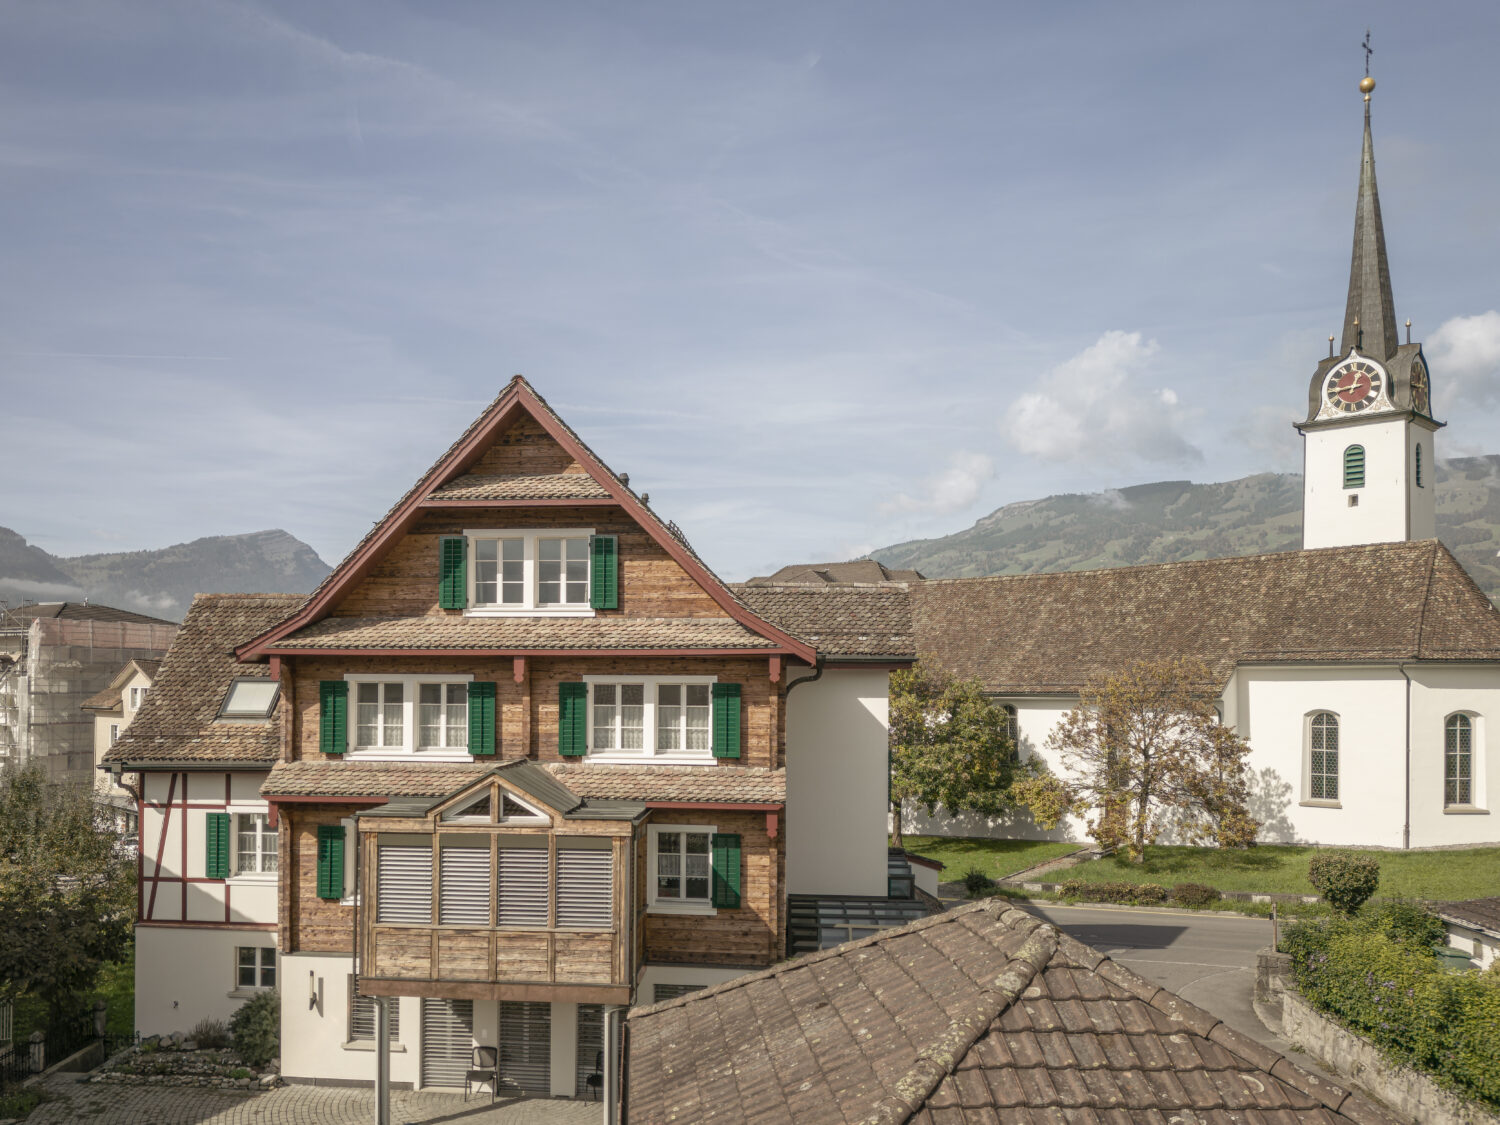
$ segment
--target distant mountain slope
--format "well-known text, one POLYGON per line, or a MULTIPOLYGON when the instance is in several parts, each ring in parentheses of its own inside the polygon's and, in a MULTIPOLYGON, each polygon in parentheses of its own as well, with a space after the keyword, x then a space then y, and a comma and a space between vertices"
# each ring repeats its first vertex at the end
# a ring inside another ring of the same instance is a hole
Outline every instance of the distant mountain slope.
MULTIPOLYGON (((940 538, 901 543, 871 552, 871 557, 892 568, 915 568, 932 578, 1087 569, 1290 550, 1301 546, 1302 477, 1294 474, 1262 474, 1212 485, 1170 480, 1092 494, 1068 494, 1010 504, 977 521, 971 528, 940 538)), ((1500 455, 1452 459, 1437 466, 1438 534, 1493 601, 1500 601, 1500 455)))
POLYGON ((17 533, 0 527, 0 598, 9 601, 75 599, 83 598, 180 621, 196 592, 309 592, 331 571, 310 547, 281 529, 239 535, 210 537, 155 550, 58 558, 27 544, 17 533))

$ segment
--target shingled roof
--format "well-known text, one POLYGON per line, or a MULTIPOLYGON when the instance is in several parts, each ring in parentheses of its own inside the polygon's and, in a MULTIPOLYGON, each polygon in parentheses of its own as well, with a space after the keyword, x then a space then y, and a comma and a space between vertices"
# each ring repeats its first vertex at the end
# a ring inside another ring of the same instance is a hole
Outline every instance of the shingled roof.
POLYGON ((779 644, 728 618, 657 618, 612 616, 564 618, 446 617, 421 615, 405 617, 326 617, 266 647, 270 653, 284 653, 313 650, 388 650, 392 651, 475 650, 514 652, 680 650, 776 650, 779 644))
POLYGON ((279 729, 274 717, 261 722, 223 721, 218 717, 231 681, 237 677, 267 677, 270 671, 265 664, 240 664, 233 656, 234 647, 280 621, 303 602, 304 594, 200 594, 195 598, 140 709, 118 741, 105 756, 105 763, 144 763, 190 761, 268 763, 275 761, 279 751, 279 729))
POLYGON ((630 1011, 625 1022, 624 1121, 629 1125, 662 1125, 710 1120, 730 1125, 789 1122, 954 1125, 973 1123, 1239 1122, 1392 1125, 1396 1121, 1371 1101, 1308 1073, 1289 1060, 1005 901, 992 898, 663 1003, 630 1011))
POLYGON ((1238 662, 1303 662, 1500 660, 1500 614, 1451 554, 1436 540, 1300 551, 1102 570, 927 581, 910 587, 917 652, 961 673, 979 678, 988 691, 1013 694, 1077 692, 1090 678, 1113 672, 1135 659, 1186 656, 1201 660, 1222 683, 1238 662))
POLYGON ((1444 920, 1479 930, 1491 936, 1500 937, 1500 897, 1489 897, 1460 901, 1431 903, 1429 909, 1444 920))
POLYGON ((27 623, 37 618, 132 623, 175 626, 176 622, 102 604, 70 602, 28 604, 6 610, 5 615, 18 622, 27 623))
POLYGON ((911 582, 924 580, 924 576, 916 569, 892 570, 876 560, 867 558, 843 562, 816 564, 794 564, 782 567, 771 575, 750 578, 746 585, 812 585, 850 583, 911 582))
POLYGON ((506 475, 464 474, 432 491, 427 499, 438 502, 456 500, 547 500, 570 499, 609 499, 609 493, 592 477, 580 471, 576 473, 546 474, 510 474, 506 475))
POLYGON ((778 585, 745 583, 732 587, 735 595, 759 616, 815 646, 820 655, 831 657, 886 657, 894 659, 914 659, 915 653, 910 602, 905 584, 778 585))

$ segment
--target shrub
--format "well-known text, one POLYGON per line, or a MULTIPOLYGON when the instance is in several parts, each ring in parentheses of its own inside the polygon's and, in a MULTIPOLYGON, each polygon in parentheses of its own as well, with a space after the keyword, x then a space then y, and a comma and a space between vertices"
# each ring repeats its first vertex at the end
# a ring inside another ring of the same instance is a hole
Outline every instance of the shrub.
POLYGON ((1309 862, 1308 881, 1334 909, 1345 915, 1353 915, 1374 894, 1379 882, 1379 864, 1375 859, 1341 851, 1317 852, 1309 862))
POLYGON ((982 871, 972 867, 963 873, 960 879, 969 898, 979 898, 995 888, 995 881, 982 871))
POLYGON ((232 1015, 229 1022, 235 1051, 242 1061, 253 1067, 262 1067, 279 1053, 279 993, 273 989, 258 994, 240 1006, 232 1015))
POLYGON ((1414 951, 1433 952, 1436 947, 1447 944, 1446 930, 1441 920, 1428 912, 1419 904, 1405 900, 1390 900, 1370 909, 1370 923, 1392 941, 1414 951))
POLYGON ((1167 890, 1158 884, 1136 884, 1128 882, 1090 882, 1075 879, 1066 881, 1061 885, 1060 892, 1064 898, 1089 902, 1116 903, 1146 905, 1166 902, 1167 890))
POLYGON ((228 1025, 223 1021, 205 1017, 196 1024, 187 1035, 187 1039, 195 1041, 200 1048, 211 1049, 227 1048, 232 1044, 228 1025))
POLYGON ((1191 883, 1180 883, 1173 886, 1170 897, 1173 902, 1185 906, 1205 906, 1220 901, 1222 897, 1221 892, 1215 888, 1203 884, 1191 883))

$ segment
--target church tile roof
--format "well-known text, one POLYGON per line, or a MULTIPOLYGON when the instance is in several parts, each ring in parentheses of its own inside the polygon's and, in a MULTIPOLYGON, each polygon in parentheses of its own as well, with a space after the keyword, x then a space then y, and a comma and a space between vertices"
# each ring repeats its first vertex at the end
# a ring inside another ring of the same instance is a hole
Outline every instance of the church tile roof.
POLYGON ((1394 1119, 1365 1097, 1318 1078, 1198 1008, 999 899, 990 899, 801 958, 675 1000, 631 1010, 625 1020, 624 1119, 630 1125, 661 1125, 705 1119, 736 1125, 800 1121, 943 1125, 977 1122, 1141 1122, 1394 1123, 1394 1119))
POLYGON ((917 653, 983 683, 987 691, 1011 694, 1074 693, 1092 678, 1111 673, 1135 660, 1185 656, 1203 661, 1221 684, 1239 662, 1500 661, 1500 613, 1440 542, 1428 540, 1086 571, 929 581, 911 586, 917 653))

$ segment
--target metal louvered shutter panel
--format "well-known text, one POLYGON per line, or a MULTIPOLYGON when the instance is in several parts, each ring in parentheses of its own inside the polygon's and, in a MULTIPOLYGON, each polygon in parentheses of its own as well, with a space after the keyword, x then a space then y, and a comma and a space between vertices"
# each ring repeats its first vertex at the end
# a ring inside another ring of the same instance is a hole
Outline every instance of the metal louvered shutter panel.
POLYGON ((462 1087, 472 1059, 473 1035, 473 1002, 469 1000, 423 998, 421 1002, 422 1027, 421 1032, 422 1063, 421 1063, 422 1086, 462 1087))
MULTIPOLYGON (((350 1041, 374 1041, 376 1032, 376 1016, 374 998, 355 994, 352 998, 352 1004, 350 1026, 350 1041)), ((399 1019, 400 1005, 399 1000, 393 1000, 388 1006, 390 1017, 390 1038, 393 1043, 399 1041, 399 1019)))
POLYGON ((579 1004, 577 1016, 577 1041, 575 1087, 575 1097, 586 1097, 595 1092, 602 1096, 602 1086, 593 1088, 586 1085, 587 1078, 596 1072, 596 1064, 604 1047, 603 1020, 603 1006, 596 1004, 579 1004))
POLYGON ((441 924, 488 926, 490 917, 490 855, 488 847, 451 846, 440 849, 439 894, 439 916, 441 924))
POLYGON ((609 928, 611 921, 613 878, 612 852, 605 850, 580 850, 560 848, 557 854, 557 926, 571 928, 609 928))
POLYGON ((500 1006, 500 1072, 503 1078, 510 1080, 526 1092, 546 1096, 550 1094, 550 1002, 501 1001, 500 1006))
POLYGON ((379 845, 377 872, 377 923, 430 923, 432 903, 432 854, 429 845, 379 845))
POLYGON ((548 852, 542 848, 503 847, 499 848, 498 873, 498 925, 502 928, 545 928, 548 923, 548 852))
POLYGON ((658 983, 653 986, 653 992, 652 1003, 660 1003, 670 1000, 701 990, 708 986, 697 984, 672 984, 658 983))

